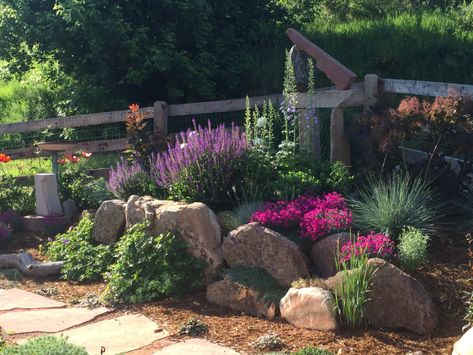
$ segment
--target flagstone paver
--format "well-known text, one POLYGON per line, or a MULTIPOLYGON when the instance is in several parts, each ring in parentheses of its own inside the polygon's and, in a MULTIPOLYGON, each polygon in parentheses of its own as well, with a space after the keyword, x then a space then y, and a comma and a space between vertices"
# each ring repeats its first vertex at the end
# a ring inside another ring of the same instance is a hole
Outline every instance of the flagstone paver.
POLYGON ((232 349, 227 347, 212 343, 210 341, 203 339, 191 339, 183 342, 177 343, 166 347, 154 353, 153 355, 190 355, 188 354, 197 355, 239 355, 239 353, 232 349))
POLYGON ((21 311, 16 311, 0 314, 0 327, 8 332, 21 333, 39 332, 50 333, 55 333, 84 323, 92 320, 98 316, 107 313, 109 310, 105 308, 90 309, 84 308, 59 308, 57 309, 48 309, 21 311))
POLYGON ((125 315, 117 318, 101 321, 66 331, 59 334, 67 337, 69 342, 86 348, 87 352, 91 355, 97 355, 101 354, 101 348, 105 347, 105 354, 109 355, 125 353, 148 345, 169 335, 166 331, 162 330, 152 321, 148 318, 142 315, 125 315))
POLYGON ((15 309, 31 309, 54 308, 60 308, 65 307, 64 303, 52 300, 34 293, 28 292, 17 288, 14 288, 6 290, 0 289, 0 311, 7 311, 15 309))

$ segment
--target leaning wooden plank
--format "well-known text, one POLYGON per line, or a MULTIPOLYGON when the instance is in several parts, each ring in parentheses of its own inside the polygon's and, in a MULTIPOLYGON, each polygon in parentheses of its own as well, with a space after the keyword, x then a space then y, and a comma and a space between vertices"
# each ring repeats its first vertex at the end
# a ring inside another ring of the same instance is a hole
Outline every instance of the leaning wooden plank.
POLYGON ((290 27, 286 32, 286 33, 293 43, 300 49, 301 49, 316 60, 316 65, 321 71, 325 73, 330 80, 335 84, 338 89, 344 90, 350 88, 356 79, 356 75, 349 69, 304 36, 296 30, 290 27))
POLYGON ((426 96, 466 96, 473 97, 473 85, 460 84, 436 82, 423 81, 409 80, 387 79, 380 79, 380 87, 381 91, 395 93, 426 96))
POLYGON ((17 254, 6 254, 0 255, 0 268, 16 268, 25 275, 36 278, 57 275, 59 274, 63 266, 63 262, 46 262, 44 263, 34 260, 30 253, 19 253, 17 254))
MULTIPOLYGON (((117 111, 80 115, 46 119, 41 120, 6 124, 0 125, 0 134, 12 133, 31 132, 48 128, 49 129, 55 129, 69 127, 77 127, 103 124, 120 122, 124 122, 127 111, 123 110, 124 111, 117 111)), ((145 113, 147 118, 153 118, 153 107, 145 107, 140 109, 145 113)))

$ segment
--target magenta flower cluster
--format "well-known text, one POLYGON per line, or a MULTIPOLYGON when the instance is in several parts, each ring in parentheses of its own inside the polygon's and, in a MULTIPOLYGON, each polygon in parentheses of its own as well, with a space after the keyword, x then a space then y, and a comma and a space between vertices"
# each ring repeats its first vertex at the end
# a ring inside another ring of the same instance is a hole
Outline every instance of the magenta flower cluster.
POLYGON ((299 235, 303 238, 311 239, 315 241, 333 232, 347 229, 351 225, 352 219, 352 214, 347 205, 343 196, 335 192, 333 192, 320 197, 313 197, 303 196, 291 201, 282 201, 266 203, 262 209, 254 213, 251 219, 269 227, 277 227, 286 229, 295 228, 299 228, 299 235))
POLYGON ((394 255, 395 249, 395 244, 386 234, 374 233, 373 230, 370 234, 365 236, 361 235, 357 237, 355 241, 349 241, 342 246, 340 250, 340 262, 347 262, 352 258, 353 254, 357 256, 363 253, 368 255, 370 257, 378 257, 384 259, 389 259, 394 255))

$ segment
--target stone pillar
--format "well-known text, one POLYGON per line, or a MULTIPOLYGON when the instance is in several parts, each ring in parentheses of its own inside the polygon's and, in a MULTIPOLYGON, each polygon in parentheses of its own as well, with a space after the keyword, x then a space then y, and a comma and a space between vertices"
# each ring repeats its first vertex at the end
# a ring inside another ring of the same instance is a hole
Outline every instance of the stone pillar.
POLYGON ((43 216, 56 215, 62 215, 62 209, 61 204, 59 199, 58 190, 57 179, 55 174, 47 173, 42 174, 35 174, 35 187, 36 205, 36 209, 37 215, 43 216))
POLYGON ((332 163, 338 161, 342 161, 346 166, 351 166, 351 153, 350 144, 344 132, 344 117, 343 108, 337 107, 332 110, 331 117, 331 125, 330 129, 331 137, 331 144, 330 159, 332 163))

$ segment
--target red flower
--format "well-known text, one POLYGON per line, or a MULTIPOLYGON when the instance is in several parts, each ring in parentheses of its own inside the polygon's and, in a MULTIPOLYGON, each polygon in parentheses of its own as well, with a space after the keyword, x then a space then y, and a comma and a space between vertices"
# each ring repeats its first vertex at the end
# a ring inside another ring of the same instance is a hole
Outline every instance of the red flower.
POLYGON ((132 113, 134 113, 138 112, 139 108, 139 105, 137 103, 133 103, 129 105, 129 108, 132 113))
POLYGON ((68 161, 72 163, 76 163, 80 161, 80 157, 76 156, 72 154, 65 154, 64 156, 68 161))
POLYGON ((10 161, 11 161, 11 157, 5 154, 1 153, 0 154, 0 163, 6 163, 10 161))
POLYGON ((92 156, 92 152, 89 152, 81 151, 82 158, 83 157, 87 159, 88 159, 92 156))
POLYGON ((63 157, 62 157, 58 159, 57 162, 59 165, 65 165, 67 162, 65 158, 63 157))

